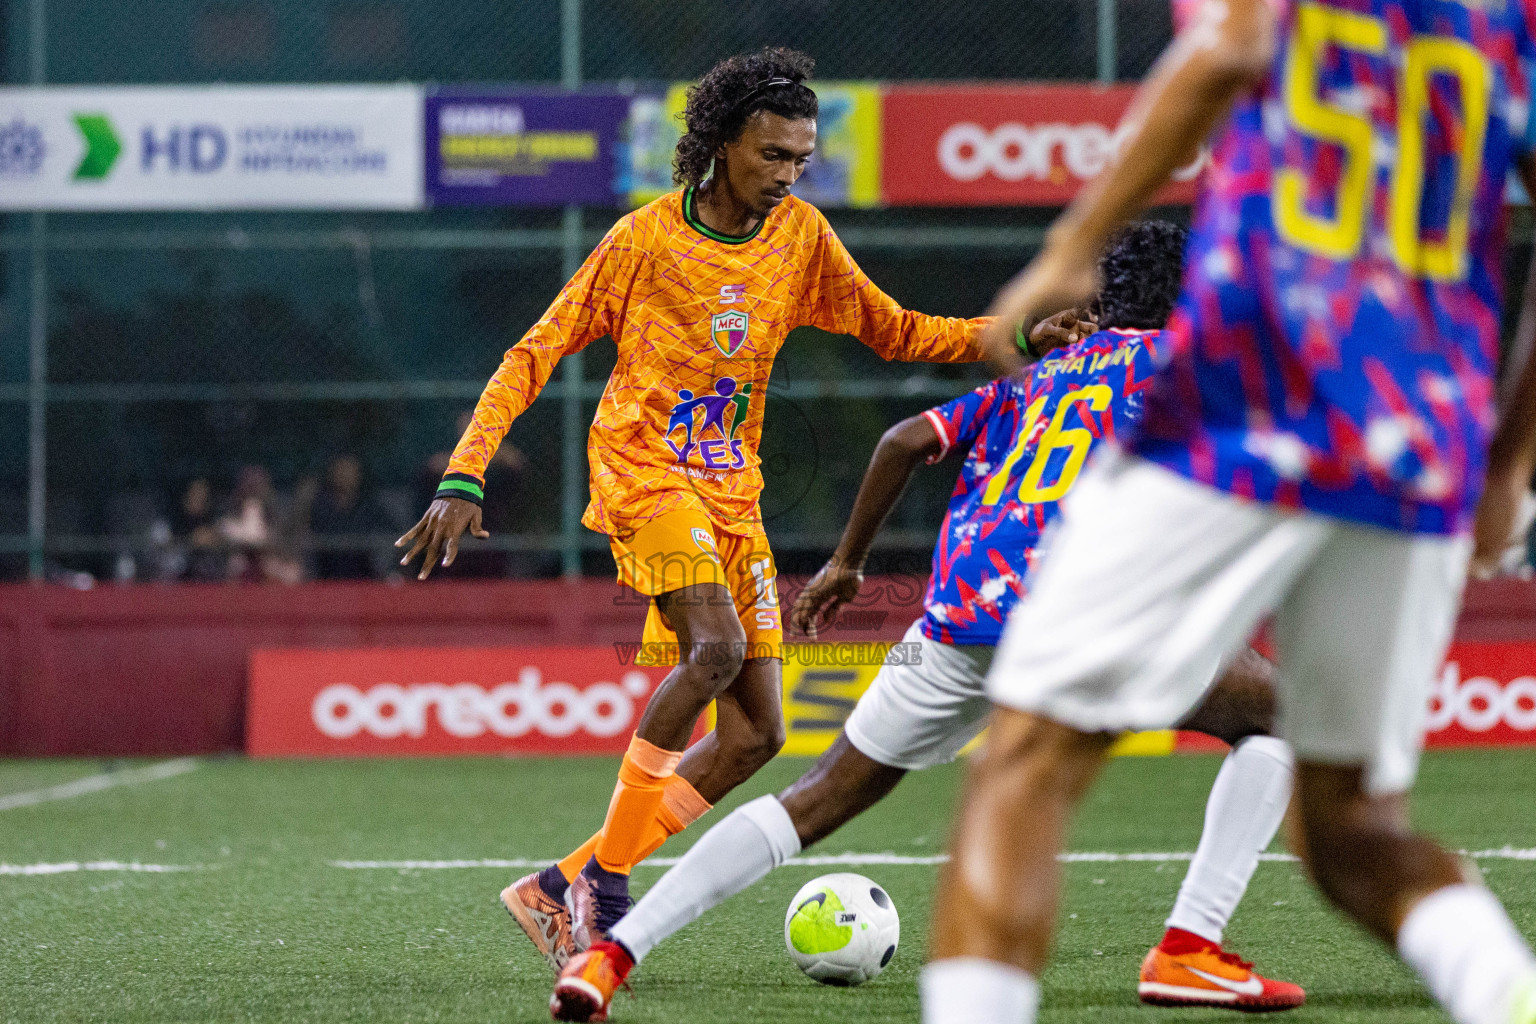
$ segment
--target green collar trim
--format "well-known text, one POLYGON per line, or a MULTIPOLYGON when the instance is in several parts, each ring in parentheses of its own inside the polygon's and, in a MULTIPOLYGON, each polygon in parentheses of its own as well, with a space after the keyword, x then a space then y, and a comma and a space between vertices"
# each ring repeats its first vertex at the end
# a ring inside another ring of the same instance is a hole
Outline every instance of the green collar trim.
POLYGON ((749 234, 742 236, 732 236, 723 234, 708 227, 699 219, 696 212, 695 189, 691 187, 685 190, 682 201, 683 216, 688 225, 705 237, 726 244, 736 245, 747 243, 757 236, 766 221, 767 216, 761 217, 758 224, 749 234))

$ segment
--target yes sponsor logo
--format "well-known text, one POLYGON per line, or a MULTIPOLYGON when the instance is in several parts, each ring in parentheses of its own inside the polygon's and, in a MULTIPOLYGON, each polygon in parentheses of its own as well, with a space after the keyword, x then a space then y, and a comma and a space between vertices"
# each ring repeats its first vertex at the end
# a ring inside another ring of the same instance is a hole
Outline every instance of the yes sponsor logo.
MULTIPOLYGON (((738 352, 748 337, 750 318, 747 312, 733 310, 713 315, 711 321, 711 335, 718 349, 726 356, 733 356, 738 352)), ((724 301, 736 301, 732 299, 724 301)))
MULTIPOLYGON (((678 390, 678 402, 671 408, 665 438, 678 464, 687 464, 696 450, 708 470, 736 470, 746 465, 744 439, 734 436, 746 421, 752 389, 750 382, 740 386, 734 377, 724 376, 715 380, 711 394, 697 395, 689 388, 678 390)), ((741 315, 745 320, 745 314, 720 314, 724 316, 741 315)))

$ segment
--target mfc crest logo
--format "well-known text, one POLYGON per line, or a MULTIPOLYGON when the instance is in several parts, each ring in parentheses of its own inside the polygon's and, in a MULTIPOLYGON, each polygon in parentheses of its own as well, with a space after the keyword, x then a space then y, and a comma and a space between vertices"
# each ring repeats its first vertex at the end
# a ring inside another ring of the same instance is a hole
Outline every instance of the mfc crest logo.
POLYGON ((711 323, 711 336, 719 349, 725 356, 732 356, 740 349, 748 335, 749 313, 733 310, 712 315, 711 323))
POLYGON ((687 463, 696 448, 708 470, 741 469, 745 464, 744 439, 734 437, 746 420, 752 387, 750 382, 739 387, 735 377, 723 376, 714 381, 713 394, 697 396, 688 388, 678 390, 679 401, 671 408, 665 440, 680 464, 687 463), (673 434, 683 430, 682 445, 677 444, 673 434), (716 436, 706 436, 713 427, 716 436), (727 414, 731 421, 727 427, 727 414))

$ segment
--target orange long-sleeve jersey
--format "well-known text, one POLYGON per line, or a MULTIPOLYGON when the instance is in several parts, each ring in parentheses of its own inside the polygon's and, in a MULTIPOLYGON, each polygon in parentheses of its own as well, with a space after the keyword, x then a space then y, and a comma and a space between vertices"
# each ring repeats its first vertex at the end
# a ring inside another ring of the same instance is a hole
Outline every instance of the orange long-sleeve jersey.
POLYGON ((619 220, 537 323, 508 352, 477 403, 472 423, 459 442, 439 493, 480 499, 486 466, 508 429, 549 380, 557 360, 608 334, 615 339, 619 355, 589 432, 590 501, 582 522, 594 530, 622 537, 658 515, 684 508, 700 509, 720 528, 742 536, 763 533, 758 501, 763 484, 758 455, 767 382, 775 356, 792 328, 806 325, 853 336, 886 359, 956 363, 981 359, 979 336, 987 321, 934 317, 906 310, 879 290, 861 271, 818 209, 793 197, 787 198, 748 236, 733 239, 707 228, 695 215, 691 190, 669 194, 619 220))

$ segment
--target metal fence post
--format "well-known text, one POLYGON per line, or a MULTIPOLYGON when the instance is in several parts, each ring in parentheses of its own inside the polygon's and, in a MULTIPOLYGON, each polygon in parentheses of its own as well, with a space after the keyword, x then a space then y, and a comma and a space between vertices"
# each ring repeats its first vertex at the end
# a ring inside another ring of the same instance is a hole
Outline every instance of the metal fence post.
MULTIPOLYGON (((47 327, 47 292, 46 213, 34 212, 31 218, 31 263, 29 307, 29 377, 28 382, 29 431, 28 482, 28 575, 33 580, 44 579, 44 558, 46 503, 47 327)), ((31 0, 29 11, 30 81, 35 87, 46 83, 46 0, 31 0)))
MULTIPOLYGON (((562 514, 561 525, 562 575, 569 578, 581 574, 581 517, 584 505, 581 483, 584 479, 585 434, 582 421, 581 391, 584 378, 582 353, 576 352, 564 357, 562 381, 562 514)), ((572 91, 580 87, 582 77, 581 60, 581 0, 561 0, 562 86, 572 91)), ((562 273, 567 280, 577 272, 584 258, 582 250, 583 212, 581 206, 572 204, 564 209, 562 247, 562 273)))
POLYGON ((1117 77, 1117 14, 1115 0, 1097 0, 1097 32, 1098 79, 1101 84, 1113 84, 1117 77))

